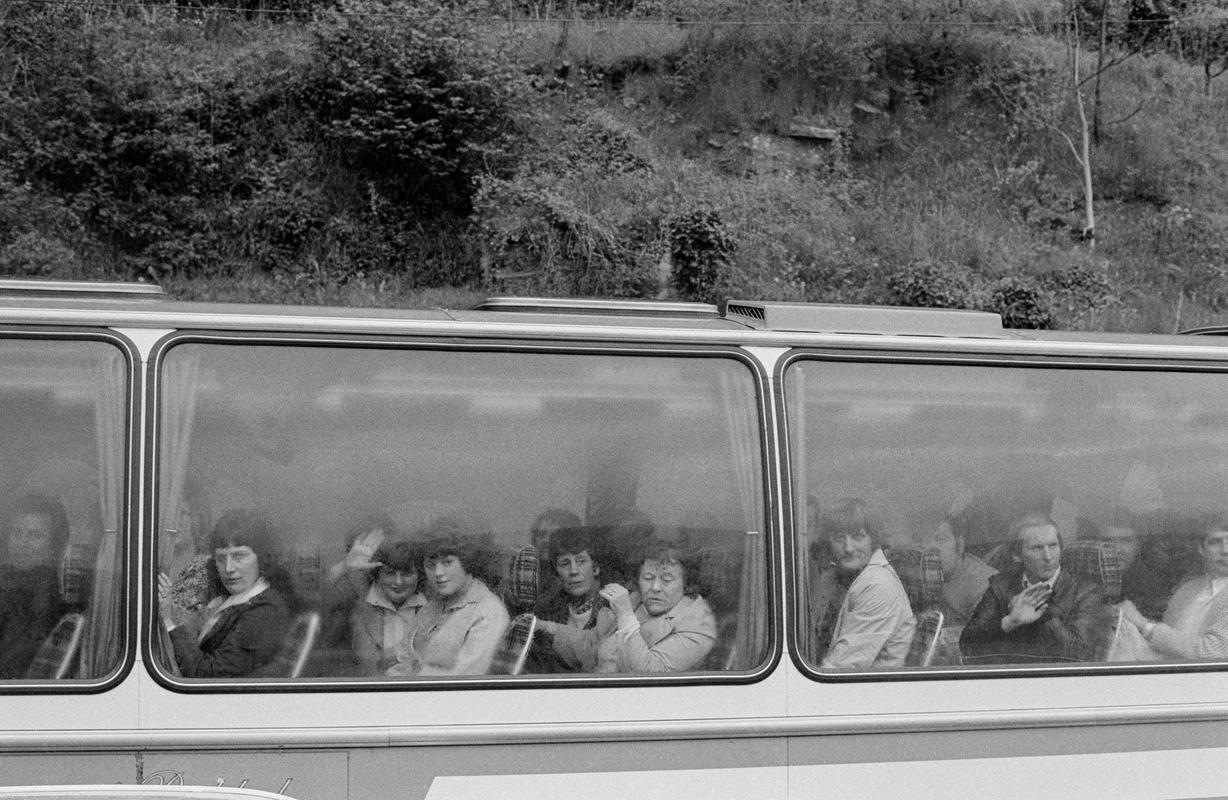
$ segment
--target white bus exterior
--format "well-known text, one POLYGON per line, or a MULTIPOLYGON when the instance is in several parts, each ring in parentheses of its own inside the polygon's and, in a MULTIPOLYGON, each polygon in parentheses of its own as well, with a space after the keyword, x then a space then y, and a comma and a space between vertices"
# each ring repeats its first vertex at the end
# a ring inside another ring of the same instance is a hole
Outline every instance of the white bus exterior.
POLYGON ((1217 338, 1004 331, 994 314, 732 302, 727 309, 685 304, 496 300, 477 310, 380 311, 175 303, 115 287, 110 296, 48 288, 0 298, 0 509, 35 494, 62 504, 70 530, 55 564, 58 596, 83 629, 62 678, 39 672, 37 659, 0 681, 0 785, 127 784, 235 786, 309 800, 415 800, 419 798, 883 798, 922 797, 1227 797, 1228 684, 1220 661, 1111 654, 1010 664, 963 663, 951 631, 928 662, 877 669, 827 669, 816 662, 807 587, 824 564, 816 520, 843 497, 862 497, 882 510, 890 550, 905 551, 923 540, 922 520, 958 519, 966 549, 997 558, 1012 516, 1041 509, 1058 523, 1065 548, 1098 538, 1122 509, 1147 526, 1145 541, 1170 589, 1198 568, 1188 530, 1198 516, 1228 503, 1228 351, 1217 338), (617 537, 632 510, 660 536, 700 554, 719 634, 704 662, 681 671, 375 676, 308 668, 291 675, 184 677, 171 667, 155 589, 179 536, 235 507, 259 508, 272 521, 298 610, 328 612, 318 602, 330 566, 346 555, 345 533, 363 514, 382 513, 409 536, 441 515, 459 515, 510 555, 526 542, 536 512, 558 506, 617 537))

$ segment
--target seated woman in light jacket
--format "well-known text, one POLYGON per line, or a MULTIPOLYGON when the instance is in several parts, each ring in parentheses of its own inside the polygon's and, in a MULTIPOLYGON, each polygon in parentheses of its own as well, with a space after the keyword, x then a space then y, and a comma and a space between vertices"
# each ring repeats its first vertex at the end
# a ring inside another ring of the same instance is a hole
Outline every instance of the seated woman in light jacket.
POLYGON ((418 614, 412 650, 387 671, 391 676, 486 675, 509 621, 509 615, 502 600, 491 591, 487 583, 497 575, 496 554, 487 537, 458 519, 440 518, 416 535, 415 539, 425 539, 423 566, 428 585, 429 601, 418 614))
POLYGON ((700 669, 716 641, 716 622, 711 608, 693 585, 700 572, 694 559, 673 543, 654 540, 648 543, 639 559, 637 578, 639 592, 633 594, 620 584, 607 584, 599 592, 614 611, 618 628, 598 646, 598 672, 673 672, 700 669))
POLYGON ((818 524, 819 533, 830 547, 833 564, 811 579, 810 600, 811 624, 815 626, 813 659, 823 668, 842 669, 864 669, 900 666, 904 664, 915 627, 915 620, 903 586, 881 550, 884 527, 880 516, 863 500, 846 497, 821 517, 818 524))

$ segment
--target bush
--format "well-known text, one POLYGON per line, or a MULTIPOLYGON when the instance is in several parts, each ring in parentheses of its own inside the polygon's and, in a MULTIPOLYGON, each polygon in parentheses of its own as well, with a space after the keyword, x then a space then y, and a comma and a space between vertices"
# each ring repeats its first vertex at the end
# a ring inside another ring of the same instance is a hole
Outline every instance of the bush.
POLYGON ((1055 319, 1044 293, 1032 280, 1010 277, 1002 280, 991 290, 986 309, 1001 314, 1004 327, 1022 329, 1052 329, 1055 324, 1055 319))
POLYGON ((479 43, 482 39, 466 29, 454 11, 437 2, 343 0, 337 11, 324 17, 316 26, 312 60, 299 79, 297 90, 300 103, 316 122, 320 138, 341 163, 391 201, 414 208, 419 213, 468 214, 479 175, 510 175, 516 142, 517 91, 523 80, 504 57, 479 43))
POLYGON ((940 308, 975 308, 972 290, 973 282, 966 270, 954 264, 923 261, 908 265, 891 273, 887 279, 888 286, 898 304, 906 306, 940 308))
POLYGON ((681 297, 687 300, 715 303, 726 297, 733 277, 732 260, 736 247, 735 239, 722 221, 718 213, 709 209, 699 209, 671 216, 665 223, 669 248, 674 286, 681 297))

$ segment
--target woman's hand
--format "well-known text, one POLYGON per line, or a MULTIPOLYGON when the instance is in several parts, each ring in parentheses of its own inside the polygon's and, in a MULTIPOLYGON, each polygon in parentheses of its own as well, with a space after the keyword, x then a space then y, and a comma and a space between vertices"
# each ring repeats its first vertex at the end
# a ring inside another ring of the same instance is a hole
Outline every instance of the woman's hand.
POLYGON ((1131 600, 1126 599, 1119 603, 1118 607, 1121 611, 1125 620, 1136 627, 1142 634, 1151 622, 1151 621, 1144 617, 1131 600))
POLYGON ((615 613, 619 628, 627 627, 636 619, 629 592, 622 584, 610 583, 603 587, 598 594, 607 600, 615 613))
POLYGON ((329 570, 329 576, 332 582, 337 582, 348 572, 364 572, 382 565, 373 560, 373 556, 383 542, 386 534, 383 528, 377 528, 357 536, 343 560, 333 565, 329 570))

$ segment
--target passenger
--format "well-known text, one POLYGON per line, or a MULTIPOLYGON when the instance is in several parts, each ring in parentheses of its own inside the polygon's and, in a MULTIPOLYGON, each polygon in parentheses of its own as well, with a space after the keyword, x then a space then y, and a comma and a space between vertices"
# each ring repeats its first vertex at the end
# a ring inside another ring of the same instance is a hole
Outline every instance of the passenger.
POLYGON ((911 644, 915 621, 905 590, 881 549, 885 529, 880 515, 864 501, 856 498, 844 498, 818 519, 818 530, 829 545, 835 563, 812 579, 810 598, 812 624, 816 624, 814 657, 824 669, 868 669, 903 665, 911 644))
POLYGON ((923 547, 937 551, 941 560, 943 579, 942 593, 945 618, 944 625, 948 627, 965 625, 988 587, 990 577, 998 572, 972 553, 966 552, 964 535, 951 520, 941 520, 927 529, 919 542, 923 547))
POLYGON ((1161 617, 1171 593, 1172 585, 1161 572, 1154 568, 1142 553, 1144 541, 1141 522, 1124 511, 1115 511, 1098 538, 1107 544, 1117 556, 1122 574, 1120 599, 1131 601, 1143 616, 1157 619, 1161 617))
POLYGON ((638 593, 629 593, 626 587, 618 583, 608 583, 598 592, 613 608, 617 629, 598 645, 598 671, 627 673, 646 672, 674 672, 700 669, 716 641, 716 621, 713 613, 695 585, 699 570, 694 558, 669 542, 654 540, 647 543, 638 562, 638 593))
POLYGON ((1228 592, 1223 591, 1228 584, 1228 513, 1220 513, 1210 517, 1202 527, 1199 548, 1203 564, 1203 574, 1186 580, 1177 589, 1167 606, 1162 621, 1153 621, 1139 611, 1135 603, 1128 599, 1122 602, 1121 607, 1125 620, 1132 624, 1159 658, 1186 660, 1228 660, 1228 592))
POLYGON ((617 625, 614 613, 607 600, 599 594, 602 576, 610 574, 609 564, 610 556, 603 534, 593 529, 573 527, 556 530, 550 537, 548 549, 559 587, 552 596, 543 597, 536 611, 538 619, 538 632, 531 655, 533 672, 592 672, 597 668, 597 646, 613 632, 617 625))
POLYGON ((1013 663, 1037 661, 1084 661, 1092 658, 1098 641, 1097 632, 1105 619, 1106 609, 1099 585, 1060 568, 1061 538, 1054 520, 1043 514, 1027 514, 1011 525, 1009 545, 1014 567, 990 578, 989 586, 961 635, 960 647, 966 661, 973 659, 980 663, 1013 663))
POLYGON ((359 602, 355 604, 351 617, 352 651, 363 675, 384 675, 394 665, 403 661, 412 661, 413 639, 417 629, 419 615, 428 602, 418 587, 423 585, 421 547, 406 540, 385 541, 374 554, 375 567, 368 571, 368 588, 359 602))
POLYGON ((19 498, 9 515, 0 568, 0 678, 22 678, 39 648, 62 616, 70 610, 60 591, 58 569, 70 533, 66 510, 56 499, 30 493, 19 498))
POLYGON ((440 518, 422 531, 420 538, 427 540, 424 549, 424 569, 431 595, 430 600, 420 612, 412 650, 388 670, 393 676, 480 675, 486 673, 510 620, 504 604, 488 587, 494 552, 487 536, 471 532, 463 522, 452 518, 440 518))
POLYGON ((288 626, 287 605, 281 593, 269 582, 274 573, 271 525, 260 515, 246 508, 228 511, 219 519, 211 534, 213 597, 205 607, 204 621, 198 633, 187 626, 169 599, 172 586, 168 575, 159 575, 160 614, 171 639, 181 674, 187 677, 250 677, 272 659, 288 626))

